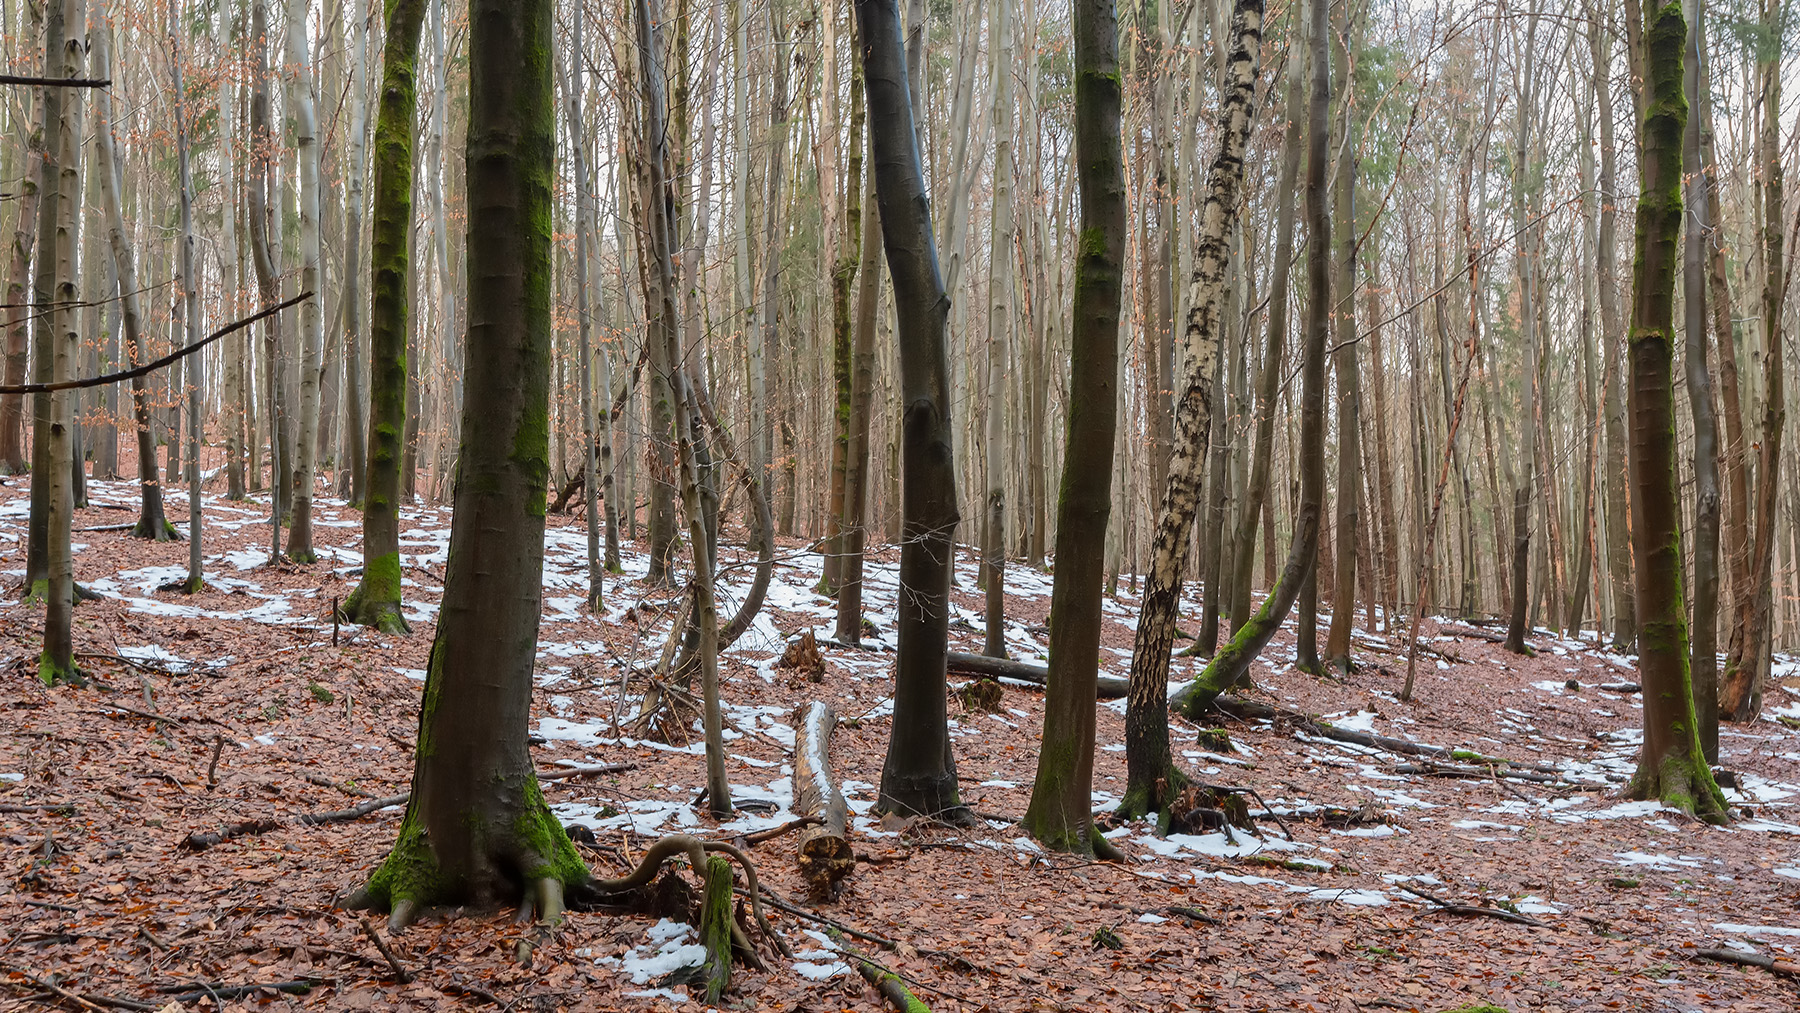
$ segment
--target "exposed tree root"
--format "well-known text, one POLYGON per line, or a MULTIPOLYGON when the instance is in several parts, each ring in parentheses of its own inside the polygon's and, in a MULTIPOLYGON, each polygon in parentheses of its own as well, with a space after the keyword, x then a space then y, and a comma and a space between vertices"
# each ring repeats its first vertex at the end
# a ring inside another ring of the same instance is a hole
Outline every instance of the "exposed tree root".
POLYGON ((584 889, 600 895, 619 894, 636 890, 650 884, 663 864, 669 859, 678 855, 686 856, 696 875, 702 875, 706 867, 706 852, 718 852, 735 860, 744 872, 754 917, 761 931, 787 959, 792 959, 793 953, 787 942, 775 932, 762 909, 758 879, 753 865, 744 853, 730 844, 720 841, 710 841, 688 835, 675 834, 660 838, 646 850, 637 868, 627 875, 616 879, 594 879, 584 889))

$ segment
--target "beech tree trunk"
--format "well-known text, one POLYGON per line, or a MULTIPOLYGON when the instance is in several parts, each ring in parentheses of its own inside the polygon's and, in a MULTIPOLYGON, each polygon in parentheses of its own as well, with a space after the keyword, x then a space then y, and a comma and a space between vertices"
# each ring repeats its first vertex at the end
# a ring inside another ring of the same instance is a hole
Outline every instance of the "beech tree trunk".
MULTIPOLYGON (((176 133, 180 215, 180 258, 186 346, 195 346, 201 339, 198 263, 193 221, 193 183, 190 170, 186 95, 182 74, 182 62, 175 0, 169 0, 167 7, 171 75, 176 133)), ((189 570, 184 586, 187 593, 197 593, 204 589, 202 541, 202 496, 200 460, 202 405, 205 389, 204 355, 188 355, 187 425, 188 435, 187 473, 189 508, 189 570)), ((316 309, 318 295, 307 302, 316 309)))
POLYGON ((896 0, 856 0, 877 198, 885 252, 894 289, 902 403, 902 543, 898 580, 910 593, 900 596, 894 716, 877 804, 881 811, 956 820, 964 817, 947 725, 945 673, 955 528, 959 520, 949 404, 946 324, 948 299, 939 273, 896 0))
MULTIPOLYGON (((1630 492, 1627 477, 1621 354, 1622 325, 1614 260, 1616 241, 1616 201, 1600 199, 1596 237, 1595 268, 1601 322, 1603 423, 1606 450, 1604 460, 1607 570, 1614 597, 1612 643, 1615 650, 1630 651, 1636 641, 1637 626, 1628 517, 1630 492)), ((1613 122, 1609 26, 1595 13, 1588 35, 1599 136, 1599 189, 1602 194, 1616 193, 1616 147, 1613 122)))
POLYGON ((1185 335, 1187 370, 1179 395, 1176 420, 1177 441, 1159 511, 1133 650, 1125 734, 1128 782, 1119 812, 1132 816, 1163 810, 1184 779, 1172 762, 1168 742, 1167 677, 1192 523, 1198 507, 1214 407, 1213 400, 1220 349, 1226 327, 1223 310, 1231 260, 1229 240, 1239 214, 1245 148, 1253 119, 1255 89, 1260 69, 1263 10, 1262 0, 1235 0, 1230 36, 1231 51, 1220 77, 1219 150, 1211 166, 1197 217, 1199 231, 1188 295, 1189 308, 1185 335))
MULTIPOLYGON (((551 0, 472 0, 470 12, 470 98, 467 149, 469 208, 467 346, 470 360, 484 365, 469 376, 443 605, 427 673, 410 801, 393 851, 352 903, 391 910, 390 926, 401 929, 422 904, 489 904, 525 895, 521 908, 558 921, 565 887, 585 885, 590 875, 540 793, 527 746, 534 662, 541 604, 545 500, 549 471, 551 218, 555 147, 551 0)), ((384 89, 383 127, 391 128, 386 101, 398 89, 384 89)), ((395 32, 389 46, 408 42, 407 34, 395 32)))
MULTIPOLYGON (((993 169, 994 189, 990 237, 988 295, 986 422, 985 443, 986 497, 983 555, 985 574, 985 654, 1005 659, 1006 472, 1007 446, 1006 409, 1008 346, 1011 339, 1014 242, 1013 178, 1012 16, 1009 0, 992 0, 990 11, 990 44, 994 52, 993 111, 996 140, 993 169)), ((1027 420, 1029 424, 1042 424, 1045 420, 1027 420)))
POLYGON ((1680 508, 1674 411, 1674 288, 1682 214, 1682 146, 1688 110, 1682 94, 1682 66, 1687 30, 1678 2, 1670 0, 1654 11, 1642 35, 1646 81, 1645 117, 1641 124, 1642 180, 1637 210, 1630 344, 1629 414, 1631 419, 1632 543, 1636 567, 1644 734, 1637 770, 1625 791, 1631 798, 1656 799, 1716 824, 1728 820, 1725 801, 1703 756, 1698 735, 1689 667, 1687 618, 1683 594, 1680 508))
MULTIPOLYGON (((1682 275, 1684 310, 1684 371, 1694 430, 1693 596, 1691 626, 1690 676, 1701 747, 1709 764, 1718 760, 1718 678, 1716 626, 1719 580, 1720 495, 1717 458, 1718 436, 1708 358, 1707 284, 1704 247, 1709 220, 1704 192, 1710 185, 1698 172, 1687 175, 1683 204, 1688 213, 1682 252, 1682 275)), ((1699 166, 1701 117, 1696 110, 1701 78, 1699 45, 1702 4, 1689 0, 1694 15, 1684 50, 1684 94, 1689 110, 1683 133, 1682 153, 1685 166, 1699 166)))
MULTIPOLYGON (((344 602, 346 620, 396 634, 409 631, 401 606, 401 573, 398 540, 408 361, 406 355, 410 294, 409 234, 411 230, 417 56, 426 0, 390 0, 383 49, 383 76, 375 131, 374 180, 371 239, 371 307, 369 328, 371 405, 363 511, 364 567, 360 584, 344 602)), ((471 411, 465 417, 482 419, 482 413, 471 411)))
MULTIPOLYGON (((1355 292, 1357 229, 1354 213, 1356 143, 1353 131, 1354 84, 1350 77, 1351 27, 1348 3, 1340 3, 1334 16, 1332 55, 1339 110, 1335 141, 1340 152, 1335 169, 1333 217, 1339 225, 1332 294, 1336 352, 1338 453, 1334 527, 1336 537, 1331 620, 1326 641, 1326 663, 1343 675, 1352 669, 1351 645, 1355 616, 1358 544, 1365 538, 1359 507, 1361 479, 1359 345, 1356 341, 1355 292)), ((1375 602, 1364 602, 1372 610, 1375 602)))
POLYGON ((1092 774, 1095 744, 1095 697, 1099 659, 1106 532, 1111 511, 1113 451, 1117 425, 1118 345, 1126 234, 1117 17, 1113 0, 1077 0, 1073 9, 1076 120, 1075 153, 1081 199, 1080 242, 1076 254, 1064 463, 1058 499, 1045 719, 1034 788, 1022 827, 1049 848, 1086 854, 1093 853, 1092 774))
MULTIPOLYGON (((36 172, 20 171, 17 200, 18 215, 11 240, 5 301, 8 305, 4 355, 4 384, 13 385, 25 383, 29 357, 31 321, 36 313, 27 297, 31 287, 31 260, 36 241, 40 187, 36 172)), ((25 395, 0 395, 0 474, 22 474, 28 469, 24 448, 25 395)), ((12 121, 14 138, 11 143, 23 154, 22 167, 42 161, 45 139, 41 122, 36 117, 44 100, 43 89, 33 88, 14 92, 21 99, 12 121)), ((20 37, 34 42, 43 38, 42 6, 38 0, 25 0, 20 37)))
POLYGON ((293 76, 285 104, 292 117, 298 167, 300 290, 319 293, 299 306, 299 333, 300 345, 298 422, 294 465, 293 505, 287 545, 289 558, 298 564, 316 562, 312 531, 312 510, 320 412, 320 379, 323 336, 319 220, 320 145, 317 131, 312 68, 307 30, 307 0, 290 0, 287 21, 287 66, 293 76))

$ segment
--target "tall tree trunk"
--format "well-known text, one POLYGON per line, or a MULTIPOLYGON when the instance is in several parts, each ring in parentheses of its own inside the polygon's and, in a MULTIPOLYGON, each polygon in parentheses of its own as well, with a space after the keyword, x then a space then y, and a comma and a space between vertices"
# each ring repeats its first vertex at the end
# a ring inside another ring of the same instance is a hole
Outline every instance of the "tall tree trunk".
MULTIPOLYGON (((120 196, 122 160, 116 146, 112 89, 98 89, 96 96, 95 151, 102 198, 128 360, 135 366, 150 359, 143 341, 138 279, 133 252, 125 231, 120 196)), ((134 536, 162 541, 178 539, 178 532, 166 519, 161 482, 156 470, 155 448, 146 378, 138 377, 131 381, 141 508, 133 532, 134 536)), ((94 63, 101 73, 114 78, 121 71, 112 55, 111 34, 108 18, 99 16, 91 36, 94 63)))
MULTIPOLYGON (((1688 210, 1681 264, 1684 302, 1684 369, 1694 430, 1694 462, 1693 565, 1694 593, 1692 607, 1690 669, 1694 706, 1703 753, 1709 763, 1717 762, 1719 697, 1716 626, 1719 580, 1720 496, 1717 453, 1718 437, 1708 356, 1705 249, 1707 223, 1704 191, 1709 185, 1700 172, 1687 174, 1683 205, 1688 210)), ((1694 14, 1684 52, 1684 94, 1689 109, 1682 140, 1683 162, 1688 166, 1700 166, 1701 117, 1696 110, 1701 82, 1699 43, 1703 4, 1688 0, 1694 14)))
MULTIPOLYGON (((542 581, 545 491, 548 478, 548 403, 551 345, 551 211, 555 148, 551 0, 471 0, 470 33, 468 351, 484 367, 469 376, 443 609, 429 663, 410 802, 393 851, 354 903, 391 909, 390 925, 402 928, 421 905, 448 903, 492 903, 524 894, 522 909, 554 924, 561 916, 564 887, 585 885, 589 874, 541 795, 527 747, 542 581)), ((389 142, 388 100, 396 89, 385 89, 380 139, 389 142)), ((408 42, 408 34, 394 32, 389 44, 408 42)))
POLYGON ((1682 145, 1688 109, 1682 95, 1682 67, 1687 31, 1677 0, 1666 0, 1643 31, 1646 110, 1640 128, 1642 156, 1641 189, 1637 208, 1630 347, 1629 415, 1631 420, 1632 540, 1636 568, 1645 731, 1637 769, 1625 792, 1634 799, 1656 799, 1713 823, 1728 820, 1725 801, 1704 759, 1697 731, 1689 671, 1687 620, 1682 590, 1683 561, 1674 410, 1674 295, 1678 240, 1682 217, 1682 145))
MULTIPOLYGON (((394 634, 408 631, 401 605, 401 571, 398 548, 402 450, 408 365, 406 355, 410 291, 409 235, 412 218, 412 155, 414 146, 417 54, 426 0, 389 0, 383 50, 383 76, 375 130, 374 181, 371 240, 371 308, 369 329, 371 402, 363 523, 364 565, 362 580, 342 606, 346 620, 394 634)), ((481 413, 470 410, 467 418, 483 419, 481 413)))
MULTIPOLYGON (((236 157, 236 74, 221 73, 219 78, 216 103, 219 138, 219 184, 225 193, 220 203, 220 238, 216 253, 222 285, 220 308, 222 319, 235 319, 240 305, 237 226, 239 186, 236 157)), ((248 402, 245 350, 249 335, 246 331, 225 338, 223 385, 218 398, 221 408, 219 424, 224 431, 228 499, 241 502, 247 495, 245 464, 245 408, 248 402)), ((240 43, 240 26, 230 0, 221 0, 215 42, 223 64, 235 60, 240 43)), ((353 250, 356 237, 353 229, 351 239, 353 250)), ((357 78, 360 85, 360 65, 357 78)))
MULTIPOLYGON (((254 166, 249 198, 251 250, 262 301, 267 305, 280 300, 279 268, 275 243, 279 229, 271 225, 271 149, 267 44, 268 29, 266 0, 253 0, 250 40, 256 51, 251 110, 252 147, 254 166)), ((281 525, 286 512, 289 492, 287 446, 283 438, 286 422, 284 354, 282 350, 280 314, 264 322, 263 393, 267 400, 266 423, 271 462, 270 497, 271 501, 270 538, 271 561, 281 559, 281 525)))
MULTIPOLYGON (((1753 721, 1760 713, 1770 661, 1774 540, 1783 425, 1785 417, 1782 335, 1782 307, 1786 284, 1783 229, 1784 203, 1780 121, 1781 67, 1778 55, 1758 64, 1762 87, 1759 161, 1763 162, 1760 220, 1763 277, 1762 294, 1764 382, 1763 430, 1755 484, 1754 528, 1744 600, 1737 603, 1738 622, 1734 625, 1720 689, 1720 716, 1733 721, 1753 721)), ((1765 28, 1772 37, 1779 37, 1779 20, 1786 4, 1778 0, 1766 0, 1764 7, 1765 28)))
MULTIPOLYGON (((1251 580, 1258 523, 1267 500, 1274 455, 1276 405, 1285 366, 1290 270, 1293 258, 1295 202, 1289 199, 1277 200, 1275 229, 1276 243, 1271 271, 1266 348, 1258 379, 1256 432, 1250 476, 1235 541, 1240 546, 1231 580, 1231 631, 1234 635, 1251 617, 1251 580)), ((1304 144, 1302 110, 1306 72, 1299 16, 1295 17, 1282 109, 1286 122, 1282 143, 1282 160, 1275 194, 1291 195, 1295 189, 1304 144)))
POLYGON ((830 525, 824 590, 838 597, 837 638, 851 644, 860 640, 860 586, 854 613, 847 613, 842 598, 851 569, 860 584, 862 540, 850 532, 861 525, 866 501, 866 476, 854 476, 865 485, 857 494, 865 496, 851 511, 852 472, 866 468, 866 427, 861 435, 863 459, 859 464, 855 459, 858 423, 866 424, 868 404, 856 400, 855 342, 860 333, 861 287, 853 304, 852 288, 864 259, 863 180, 866 114, 859 60, 851 59, 849 149, 844 183, 843 234, 832 270, 833 342, 833 371, 834 387, 830 525), (856 563, 850 562, 852 541, 856 546, 856 563), (865 418, 856 416, 860 406, 865 418))
MULTIPOLYGON (((47 197, 54 186, 55 198, 40 201, 40 226, 38 256, 49 263, 48 284, 42 286, 51 316, 37 326, 48 331, 48 341, 39 341, 38 352, 49 352, 48 374, 52 383, 72 379, 79 344, 77 304, 80 296, 76 257, 80 233, 81 171, 80 145, 86 88, 46 89, 44 131, 47 138, 55 128, 55 157, 45 161, 39 191, 47 197), (48 96, 51 91, 63 92, 54 104, 48 96), (55 122, 48 118, 54 107, 55 122)), ((46 547, 44 632, 37 674, 44 685, 81 681, 73 656, 72 616, 75 599, 70 523, 75 505, 70 471, 73 466, 73 391, 59 391, 37 399, 47 402, 47 423, 39 432, 45 446, 44 467, 37 470, 32 487, 47 486, 47 509, 41 537, 46 547)), ((84 78, 86 9, 81 0, 64 0, 52 10, 45 32, 45 77, 84 78)))
POLYGON ((1122 98, 1118 66, 1117 20, 1113 0, 1078 0, 1072 12, 1076 80, 1075 145, 1082 214, 1075 280, 1063 473, 1058 500, 1049 666, 1043 735, 1033 792, 1023 827, 1037 839, 1055 850, 1092 853, 1100 839, 1093 829, 1091 793, 1095 733, 1094 691, 1099 660, 1105 537, 1111 508, 1112 463, 1117 417, 1118 338, 1126 238, 1123 155, 1119 126, 1122 98))
MULTIPOLYGON (((1277 631, 1296 602, 1314 590, 1325 481, 1324 460, 1327 339, 1330 313, 1330 240, 1333 226, 1327 212, 1330 76, 1327 48, 1327 3, 1315 0, 1307 9, 1307 69, 1310 85, 1307 113, 1305 204, 1307 228, 1307 313, 1301 351, 1300 444, 1295 456, 1299 480, 1299 496, 1289 550, 1280 574, 1260 608, 1216 655, 1197 679, 1177 695, 1181 709, 1191 716, 1203 711, 1219 694, 1236 686, 1277 631)), ((1298 115, 1297 95, 1294 99, 1289 116, 1298 115)), ((1298 60, 1289 73, 1303 73, 1298 60)))
POLYGON ((990 238, 988 295, 986 423, 985 444, 986 496, 984 561, 985 573, 985 653, 990 657, 1005 658, 1006 413, 1008 346, 1011 340, 1014 249, 1013 167, 1012 152, 1014 124, 1012 37, 1012 15, 1009 0, 993 0, 990 10, 990 46, 993 51, 994 180, 990 238))
POLYGON ((354 58, 348 151, 346 250, 343 283, 343 333, 345 422, 343 443, 347 464, 337 492, 355 506, 363 505, 367 481, 367 429, 364 414, 361 337, 363 332, 362 241, 368 105, 367 66, 368 33, 373 10, 352 10, 354 25, 354 58))
MULTIPOLYGON (((862 189, 857 298, 855 311, 848 458, 845 495, 844 537, 835 638, 846 643, 860 643, 862 624, 863 579, 869 520, 869 490, 872 485, 870 454, 873 420, 876 414, 874 379, 876 364, 876 333, 882 283, 881 244, 882 232, 872 172, 860 185, 862 189)), ((853 117, 852 141, 856 152, 850 160, 852 179, 861 177, 868 140, 863 118, 853 117)), ((861 93, 860 60, 853 85, 861 93)), ((853 108, 861 109, 860 96, 853 108)))
POLYGON ((594 226, 589 216, 586 138, 580 104, 585 81, 584 10, 578 3, 571 15, 573 22, 566 74, 558 67, 567 113, 567 129, 574 168, 576 215, 575 242, 579 396, 583 453, 583 489, 587 543, 588 581, 587 603, 590 609, 599 609, 604 585, 599 510, 599 486, 592 390, 593 355, 590 328, 590 308, 588 243, 594 226))
MULTIPOLYGON (((1614 600, 1612 639, 1614 650, 1630 651, 1637 640, 1635 593, 1631 572, 1632 560, 1628 523, 1630 491, 1627 476, 1624 419, 1624 393, 1621 364, 1623 328, 1614 263, 1617 200, 1600 199, 1594 264, 1601 327, 1603 424, 1605 440, 1606 542, 1607 569, 1614 600)), ((1616 145, 1614 137, 1609 26, 1596 14, 1588 29, 1592 81, 1599 132, 1599 190, 1602 195, 1616 193, 1616 145)))
MULTIPOLYGON (((11 143, 22 155, 17 200, 18 215, 11 240, 6 295, 8 305, 4 355, 4 384, 17 385, 26 382, 30 342, 30 324, 36 314, 26 298, 31 285, 31 267, 40 197, 38 174, 26 168, 42 162, 45 140, 42 124, 34 116, 44 100, 43 89, 33 88, 16 93, 21 100, 14 111, 11 143)), ((9 394, 0 396, 0 474, 19 474, 28 470, 24 449, 25 396, 9 394)), ((21 5, 24 16, 19 32, 20 37, 34 44, 43 38, 42 0, 27 0, 21 5)))
POLYGON ((1132 657, 1125 737, 1129 781, 1119 811, 1133 815, 1167 811, 1166 802, 1185 780, 1171 760, 1168 741, 1167 677, 1191 528, 1200 499, 1221 343, 1226 329, 1223 308, 1231 261, 1229 240, 1239 214, 1244 153, 1253 118, 1255 89, 1260 68, 1263 7, 1261 0, 1236 0, 1230 34, 1231 51, 1220 76, 1219 150, 1211 166, 1196 219, 1200 224, 1189 288, 1185 339, 1187 369, 1178 400, 1176 447, 1158 515, 1132 657))
POLYGON ((1351 636, 1355 618, 1358 543, 1364 538, 1359 510, 1362 465, 1360 441, 1360 380, 1354 307, 1357 242, 1354 202, 1357 147, 1353 132, 1354 85, 1350 73, 1352 29, 1348 3, 1342 3, 1334 15, 1332 58, 1339 110, 1335 137, 1340 153, 1335 169, 1333 217, 1339 225, 1332 294, 1336 349, 1338 454, 1335 508, 1336 555, 1331 618, 1326 645, 1326 663, 1345 675, 1352 669, 1351 636))
POLYGON ((1529 172, 1531 117, 1535 115, 1536 37, 1539 18, 1535 10, 1528 15, 1525 44, 1519 55, 1522 66, 1513 162, 1512 203, 1515 233, 1515 276, 1518 289, 1519 321, 1524 344, 1520 382, 1519 450, 1513 490, 1511 610, 1505 648, 1523 655, 1529 650, 1525 642, 1531 616, 1529 582, 1532 523, 1531 501, 1538 442, 1539 341, 1531 260, 1532 246, 1526 232, 1526 194, 1529 172))
MULTIPOLYGON (((176 0, 168 0, 166 12, 176 135, 181 233, 180 265, 184 306, 185 346, 191 347, 199 343, 201 336, 198 264, 193 223, 193 183, 190 168, 186 93, 183 82, 176 0)), ((187 469, 189 508, 189 566, 184 588, 189 594, 204 590, 202 539, 202 494, 200 461, 202 402, 205 391, 204 355, 188 355, 187 419, 188 439, 187 469)))
POLYGON ((885 251, 895 295, 902 402, 903 527, 899 582, 910 591, 900 599, 897 631, 899 652, 895 674, 895 710, 877 805, 883 811, 955 819, 963 816, 947 725, 945 670, 948 647, 948 600, 958 515, 949 400, 946 325, 948 302, 938 268, 905 53, 902 47, 897 0, 856 0, 877 196, 885 251))
POLYGON ((292 508, 287 544, 289 558, 297 563, 312 563, 318 558, 313 546, 312 515, 320 409, 320 381, 322 346, 322 299, 320 262, 319 207, 320 142, 317 133, 313 75, 307 29, 308 0, 290 0, 287 19, 287 69, 292 76, 285 104, 292 118, 298 167, 300 288, 317 294, 300 305, 298 335, 300 342, 298 422, 294 448, 292 508))

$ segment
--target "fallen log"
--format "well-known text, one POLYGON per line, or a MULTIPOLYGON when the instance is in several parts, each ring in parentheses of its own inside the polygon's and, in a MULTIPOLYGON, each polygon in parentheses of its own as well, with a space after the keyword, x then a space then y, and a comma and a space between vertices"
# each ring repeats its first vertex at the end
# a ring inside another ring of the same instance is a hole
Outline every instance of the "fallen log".
MULTIPOLYGON (((1010 680, 1039 687, 1047 686, 1047 667, 1023 662, 952 651, 947 656, 947 671, 1010 680)), ((1128 679, 1099 675, 1097 682, 1097 699, 1121 699, 1128 694, 1129 684, 1128 679)))
POLYGON ((1695 951, 1692 955, 1692 959, 1762 968, 1778 974, 1793 976, 1800 976, 1800 964, 1775 958, 1767 955, 1728 949, 1703 949, 1695 951))
POLYGON ((798 721, 793 778, 795 810, 799 815, 820 821, 801 830, 796 853, 798 866, 809 885, 809 892, 815 903, 829 899, 840 881, 854 871, 856 860, 846 832, 847 805, 839 785, 832 779, 829 764, 829 740, 837 722, 833 709, 823 702, 813 701, 802 706, 798 721))

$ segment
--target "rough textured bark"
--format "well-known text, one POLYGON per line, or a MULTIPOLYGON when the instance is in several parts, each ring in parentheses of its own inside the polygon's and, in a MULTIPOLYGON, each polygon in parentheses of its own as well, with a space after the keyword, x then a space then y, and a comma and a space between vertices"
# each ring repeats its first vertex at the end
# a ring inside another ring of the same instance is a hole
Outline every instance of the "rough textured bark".
POLYGON ((1636 567, 1644 736, 1637 769, 1626 790, 1632 798, 1657 799, 1712 823, 1728 819, 1725 801, 1704 758, 1698 738, 1689 669, 1674 409, 1674 288, 1683 205, 1681 195, 1682 143, 1688 108, 1682 94, 1682 64, 1687 32, 1679 4, 1671 0, 1655 10, 1644 32, 1645 116, 1641 123, 1642 179, 1636 219, 1630 343, 1629 415, 1631 420, 1632 544, 1636 567))
MULTIPOLYGON (((561 914, 563 888, 587 883, 588 872, 541 795, 527 747, 534 661, 541 603, 545 493, 549 469, 551 219, 554 152, 551 0, 472 0, 470 14, 470 100, 467 149, 469 208, 467 345, 471 361, 485 364, 469 376, 444 599, 424 690, 410 802, 393 851, 353 902, 391 910, 391 925, 402 928, 421 904, 498 903, 524 895, 523 908, 554 922, 561 914)), ((405 44, 407 36, 394 32, 388 45, 405 44)))
POLYGON ((1253 118, 1255 89, 1260 69, 1263 10, 1262 0, 1236 0, 1229 37, 1231 50, 1220 75, 1221 105, 1218 124, 1220 148, 1210 167, 1197 216, 1199 231, 1189 289, 1185 337, 1187 370, 1179 395, 1176 419, 1177 441, 1157 519, 1130 670, 1131 689, 1125 723, 1128 781, 1120 812, 1132 816, 1160 810, 1180 785, 1181 775, 1172 762, 1168 742, 1167 678, 1186 557, 1207 454, 1220 347, 1226 327, 1223 311, 1231 253, 1229 239, 1239 213, 1245 148, 1253 118))
POLYGON ((903 416, 901 424, 902 530, 899 582, 910 591, 901 597, 897 629, 899 646, 895 675, 895 709, 877 807, 884 811, 944 818, 963 818, 947 725, 945 672, 955 528, 959 520, 949 405, 946 325, 948 302, 937 262, 896 0, 857 0, 855 6, 861 42, 876 191, 886 256, 894 290, 903 416))
MULTIPOLYGON (((1308 12, 1308 55, 1310 90, 1307 106, 1307 167, 1304 196, 1307 227, 1307 312, 1301 352, 1300 441, 1296 459, 1299 475, 1298 505, 1288 554, 1280 573, 1263 604, 1212 659, 1199 677, 1178 694, 1179 706, 1190 716, 1206 708, 1219 694, 1237 685, 1258 655, 1272 639, 1298 598, 1314 583, 1314 563, 1318 556, 1323 496, 1326 380, 1325 370, 1330 298, 1329 251, 1332 223, 1327 213, 1329 69, 1327 63, 1327 17, 1323 0, 1315 0, 1308 12)), ((1290 73, 1303 73, 1297 62, 1290 73)))
POLYGON ((345 619, 395 634, 408 631, 401 607, 401 573, 398 542, 403 428, 405 423, 407 359, 406 342, 410 304, 409 236, 412 213, 412 153, 414 145, 417 53, 425 9, 425 0, 387 0, 383 55, 383 75, 375 134, 371 254, 370 360, 371 406, 363 513, 364 571, 360 584, 344 602, 345 619))
POLYGON ((1111 508, 1112 457, 1117 425, 1116 392, 1126 219, 1123 156, 1119 127, 1122 106, 1115 6, 1112 0, 1078 0, 1073 9, 1076 120, 1075 153, 1081 197, 1081 220, 1076 265, 1063 471, 1058 498, 1049 662, 1042 743, 1032 796, 1022 827, 1036 839, 1057 850, 1091 853, 1094 847, 1091 793, 1105 539, 1111 508))
MULTIPOLYGON (((1718 760, 1718 679, 1716 622, 1718 609, 1720 514, 1717 425, 1708 359, 1705 247, 1708 222, 1704 192, 1710 184, 1696 171, 1687 176, 1684 199, 1687 215, 1681 263, 1684 306, 1684 371, 1694 431, 1693 592, 1691 623, 1690 676, 1701 747, 1709 763, 1718 760)), ((1682 139, 1682 155, 1685 166, 1699 166, 1701 116, 1696 112, 1701 75, 1698 47, 1702 5, 1689 0, 1695 14, 1684 50, 1684 91, 1689 111, 1682 139)))

